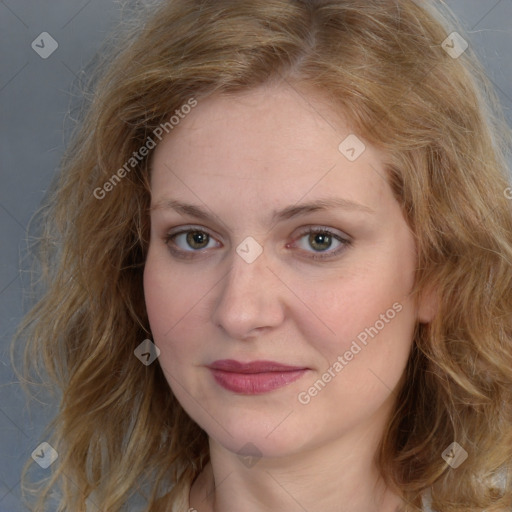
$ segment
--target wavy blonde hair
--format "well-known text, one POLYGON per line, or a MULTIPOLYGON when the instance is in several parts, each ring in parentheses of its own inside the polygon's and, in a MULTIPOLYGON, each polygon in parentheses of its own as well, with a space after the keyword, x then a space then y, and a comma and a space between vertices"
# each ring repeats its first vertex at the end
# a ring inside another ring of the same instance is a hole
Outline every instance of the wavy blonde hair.
POLYGON ((25 347, 25 375, 36 374, 59 390, 60 408, 50 428, 50 442, 60 454, 50 477, 37 485, 26 480, 23 487, 39 494, 32 510, 42 511, 53 490, 58 490, 59 511, 124 510, 134 492, 146 497, 146 510, 186 510, 189 486, 209 460, 207 435, 188 416, 173 396, 158 364, 142 365, 133 352, 143 339, 151 336, 144 302, 142 277, 148 242, 150 192, 148 185, 151 154, 142 160, 100 200, 94 194, 147 140, 149 134, 192 97, 199 101, 215 93, 236 93, 270 81, 309 86, 321 93, 348 118, 357 134, 386 153, 389 183, 417 242, 418 258, 414 294, 432 293, 439 301, 433 322, 417 326, 410 358, 376 459, 385 479, 407 501, 407 511, 420 510, 422 494, 430 488, 433 507, 444 512, 496 511, 512 505, 512 486, 496 484, 495 477, 512 469, 512 201, 507 199, 507 156, 512 142, 495 93, 471 49, 454 59, 441 46, 453 26, 463 33, 446 7, 408 0, 245 0, 168 0, 137 11, 108 44, 116 49, 97 65, 100 70, 83 119, 70 144, 59 175, 39 217, 43 223, 38 245, 44 294, 24 320, 12 347, 25 347), (452 469, 440 455, 455 440, 470 454, 458 469, 452 469))

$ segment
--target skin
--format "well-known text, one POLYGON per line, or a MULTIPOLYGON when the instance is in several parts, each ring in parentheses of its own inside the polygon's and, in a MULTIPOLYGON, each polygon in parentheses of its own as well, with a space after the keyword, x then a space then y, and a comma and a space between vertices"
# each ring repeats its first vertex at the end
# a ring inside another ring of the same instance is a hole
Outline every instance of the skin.
POLYGON ((217 95, 201 101, 156 148, 152 164, 151 236, 144 275, 144 291, 153 339, 161 352, 158 359, 171 389, 186 411, 209 435, 211 460, 191 488, 189 505, 200 512, 330 510, 357 512, 394 512, 403 501, 383 485, 373 460, 410 354, 415 324, 431 320, 435 307, 429 300, 413 301, 411 296, 416 260, 414 238, 384 177, 384 156, 370 145, 352 163, 337 148, 352 131, 349 126, 318 93, 281 85, 268 85, 236 95, 217 95), (287 386, 259 395, 245 395, 226 390, 217 384, 206 365, 218 359, 267 360, 309 368, 303 377, 287 386), (395 302, 403 307, 308 404, 299 403, 298 394, 308 390, 366 328, 372 327, 395 302), (314 212, 269 224, 272 210, 331 196, 348 199, 368 207, 373 213, 335 208, 314 212), (333 237, 320 247, 308 238, 307 226, 327 228, 353 243, 344 246, 333 237), (201 206, 212 216, 208 221, 164 207, 170 199, 201 206), (264 251, 249 264, 235 250, 248 235, 254 238, 264 251), (191 247, 184 234, 169 242, 167 235, 178 228, 202 229, 211 236, 191 247), (311 256, 340 249, 340 254, 316 261, 311 256), (194 257, 186 260, 171 252, 170 246, 194 257), (244 459, 242 455, 253 455, 256 446, 259 457, 244 459))

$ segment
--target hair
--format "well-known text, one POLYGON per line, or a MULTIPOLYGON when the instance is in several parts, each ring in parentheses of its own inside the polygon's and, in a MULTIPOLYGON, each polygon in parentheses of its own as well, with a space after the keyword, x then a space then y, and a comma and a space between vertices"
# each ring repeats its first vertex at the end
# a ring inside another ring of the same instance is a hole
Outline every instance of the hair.
POLYGON ((391 189, 415 238, 418 259, 412 296, 433 295, 439 306, 431 323, 416 325, 410 357, 375 460, 387 484, 405 499, 408 511, 421 510, 421 496, 430 489, 433 507, 444 512, 498 511, 512 505, 512 489, 495 481, 512 468, 512 202, 507 198, 510 131, 491 83, 470 47, 456 59, 441 45, 457 22, 446 6, 408 0, 167 0, 136 11, 133 21, 119 28, 105 48, 115 48, 97 63, 92 94, 86 96, 86 111, 73 136, 43 208, 37 214, 41 227, 36 246, 42 295, 21 324, 12 348, 24 348, 23 376, 35 375, 55 388, 60 398, 59 412, 49 427, 50 443, 60 455, 49 477, 37 483, 27 482, 28 462, 24 474, 24 489, 39 495, 31 510, 42 511, 52 492, 58 492, 58 510, 124 510, 137 492, 147 501, 145 510, 186 510, 190 485, 209 460, 208 436, 187 414, 174 397, 158 364, 142 365, 133 351, 151 333, 145 308, 142 277, 149 236, 151 155, 129 160, 178 109, 216 94, 234 94, 273 82, 318 92, 349 121, 355 134, 386 153, 386 171, 391 189), (452 442, 457 442, 469 453, 466 461, 454 470, 441 455, 452 442), (113 183, 113 173, 124 166, 125 172, 113 183))

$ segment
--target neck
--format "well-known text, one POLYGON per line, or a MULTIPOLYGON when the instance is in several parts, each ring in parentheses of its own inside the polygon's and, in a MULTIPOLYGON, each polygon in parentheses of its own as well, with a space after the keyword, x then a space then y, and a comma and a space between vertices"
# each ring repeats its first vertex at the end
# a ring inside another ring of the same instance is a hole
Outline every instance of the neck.
POLYGON ((245 465, 240 457, 210 439, 210 461, 193 484, 190 494, 190 506, 201 512, 268 512, 278 510, 285 512, 301 510, 309 512, 332 510, 343 512, 398 512, 404 501, 386 487, 373 461, 379 438, 368 428, 358 428, 357 431, 313 449, 281 457, 262 457, 253 465, 245 465))

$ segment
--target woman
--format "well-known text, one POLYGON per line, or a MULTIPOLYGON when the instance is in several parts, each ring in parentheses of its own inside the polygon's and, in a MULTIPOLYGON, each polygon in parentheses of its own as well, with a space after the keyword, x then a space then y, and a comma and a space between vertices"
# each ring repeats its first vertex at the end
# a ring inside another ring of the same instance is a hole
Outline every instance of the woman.
POLYGON ((59 490, 59 510, 122 510, 135 492, 145 497, 144 510, 200 511, 323 510, 360 512, 512 510, 512 490, 507 478, 512 458, 512 214, 505 156, 510 137, 489 84, 461 34, 448 31, 448 20, 430 4, 402 0, 362 1, 251 0, 247 2, 174 0, 160 3, 128 34, 97 85, 88 113, 70 148, 46 212, 41 254, 48 272, 48 290, 21 328, 30 362, 39 361, 63 393, 50 444, 58 452, 51 479, 39 493, 39 511, 50 490, 59 490))

